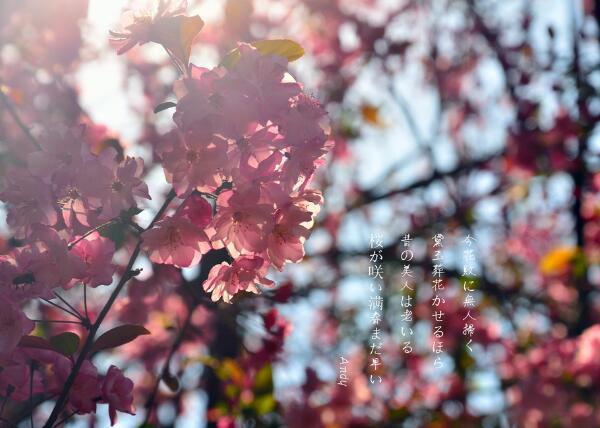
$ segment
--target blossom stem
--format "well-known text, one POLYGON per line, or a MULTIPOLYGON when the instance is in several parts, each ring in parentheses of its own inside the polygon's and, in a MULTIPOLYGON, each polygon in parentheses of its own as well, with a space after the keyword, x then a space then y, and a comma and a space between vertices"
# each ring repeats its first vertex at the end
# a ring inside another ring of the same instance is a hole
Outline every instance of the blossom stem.
MULTIPOLYGON (((86 359, 91 350, 97 332, 101 324, 107 315, 114 302, 127 282, 134 274, 133 266, 141 250, 141 245, 142 241, 139 239, 131 255, 124 274, 100 312, 96 320, 91 326, 87 337, 79 355, 70 373, 60 394, 50 415, 43 428, 52 428, 57 420, 67 400, 71 388, 83 363, 86 359)), ((147 229, 151 228, 162 216, 176 195, 172 189, 167 196, 163 204, 151 222, 147 229)))
MULTIPOLYGON (((30 367, 29 398, 29 403, 32 408, 33 408, 33 387, 34 367, 34 363, 33 359, 30 363, 30 367)), ((33 416, 33 412, 31 412, 30 415, 30 424, 31 428, 34 428, 33 416)))
POLYGON ((77 314, 78 318, 81 318, 79 319, 84 320, 85 319, 83 315, 73 306, 65 299, 56 292, 53 292, 53 294, 75 313, 77 314))
POLYGON ((89 322, 89 315, 87 305, 87 285, 85 284, 83 284, 83 288, 84 304, 84 311, 86 320, 89 322))
POLYGON ((44 298, 41 298, 43 301, 53 306, 62 311, 71 315, 76 318, 81 319, 76 313, 74 313, 70 310, 61 306, 56 303, 44 298))
POLYGON ((68 250, 70 250, 77 244, 93 233, 100 230, 100 229, 110 225, 114 223, 117 219, 112 219, 88 231, 74 241, 68 244, 68 250))

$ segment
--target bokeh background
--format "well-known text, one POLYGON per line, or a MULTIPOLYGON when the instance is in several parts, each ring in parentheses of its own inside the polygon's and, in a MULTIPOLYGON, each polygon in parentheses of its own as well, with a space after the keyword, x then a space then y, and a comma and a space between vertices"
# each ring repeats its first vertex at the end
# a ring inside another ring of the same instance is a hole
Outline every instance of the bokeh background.
MULTIPOLYGON (((199 14, 206 24, 193 45, 191 62, 213 68, 238 41, 289 38, 303 45, 306 55, 290 65, 294 77, 327 108, 334 149, 313 185, 324 190, 325 203, 306 249, 305 261, 273 275, 279 287, 197 315, 199 331, 210 317, 212 330, 187 334, 171 366, 176 384, 160 383, 156 426, 218 427, 596 427, 600 426, 600 300, 598 295, 600 243, 600 142, 595 129, 600 110, 599 6, 590 0, 189 0, 188 14, 199 14), (369 382, 369 238, 375 232, 384 237, 384 308, 381 383, 369 382), (431 236, 443 232, 447 281, 444 368, 433 369, 431 346, 431 236), (463 333, 462 238, 475 236, 477 321, 472 353, 467 350, 463 333), (402 352, 401 238, 412 235, 415 314, 413 353, 402 352), (337 385, 340 355, 350 361, 348 387, 337 385)), ((108 43, 108 30, 118 28, 122 10, 140 3, 116 0, 1 0, 0 5, 0 86, 34 134, 61 124, 87 126, 86 142, 99 151, 110 145, 153 164, 153 148, 172 127, 171 112, 152 113, 154 106, 175 99, 171 89, 178 74, 160 45, 147 44, 118 57, 108 43)), ((139 387, 140 410, 180 325, 178 300, 158 308, 153 300, 168 298, 149 290, 149 308, 118 307, 117 314, 123 319, 140 310, 153 337, 127 345, 122 352, 96 359, 100 367, 119 361, 139 387)), ((149 223, 168 187, 159 164, 146 171, 153 198, 138 220, 149 223)), ((0 142, 5 148, 25 143, 6 106, 0 107, 0 142)), ((151 278, 156 289, 172 275, 142 258, 139 283, 151 278)), ((69 426, 109 426, 104 413, 71 421, 69 426)), ((144 411, 135 416, 120 415, 118 427, 141 427, 144 411)), ((4 251, 11 245, 7 227, 3 227, 4 251)), ((185 278, 196 278, 199 267, 185 270, 185 278)), ((11 160, 2 155, 2 172, 11 160)), ((43 403, 41 413, 53 407, 43 403)))

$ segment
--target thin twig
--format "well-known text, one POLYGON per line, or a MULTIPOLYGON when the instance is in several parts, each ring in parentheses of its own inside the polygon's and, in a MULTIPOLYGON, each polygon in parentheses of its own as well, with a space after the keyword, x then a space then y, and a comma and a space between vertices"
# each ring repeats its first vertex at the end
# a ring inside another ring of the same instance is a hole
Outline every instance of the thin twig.
POLYGON ((84 318, 82 314, 73 306, 65 299, 56 292, 53 292, 54 295, 65 304, 73 311, 77 314, 79 318, 83 320, 84 318))
MULTIPOLYGON (((124 286, 135 274, 133 266, 141 250, 141 245, 142 241, 139 240, 130 258, 124 273, 119 282, 111 294, 108 300, 103 307, 94 323, 90 328, 87 338, 71 371, 48 419, 42 428, 52 428, 67 401, 68 395, 82 365, 91 350, 97 332, 101 324, 124 286)), ((169 204, 176 197, 175 193, 172 189, 147 229, 151 228, 160 218, 168 208, 169 204)))
POLYGON ((156 380, 152 391, 144 406, 147 410, 144 421, 142 425, 146 424, 149 420, 161 380, 170 373, 170 363, 173 357, 182 343, 187 330, 191 324, 192 317, 195 307, 191 307, 184 323, 171 347, 160 374, 156 380))
POLYGON ((35 137, 32 135, 30 130, 24 123, 21 119, 9 98, 0 88, 0 99, 2 103, 6 108, 11 116, 31 143, 39 150, 42 150, 41 146, 35 137))
POLYGON ((116 219, 112 219, 102 224, 91 229, 78 238, 74 241, 68 244, 68 250, 70 250, 77 244, 83 240, 88 236, 104 227, 105 227, 117 221, 116 219))
POLYGON ((86 319, 87 320, 89 321, 89 315, 87 305, 87 285, 83 283, 84 304, 84 311, 86 319))
MULTIPOLYGON (((30 372, 29 393, 29 402, 33 410, 33 387, 34 368, 34 364, 33 359, 30 363, 30 372)), ((33 411, 30 414, 30 422, 31 428, 34 428, 33 417, 33 411)))
POLYGON ((72 312, 68 309, 61 306, 56 303, 49 300, 45 298, 42 298, 40 299, 47 303, 75 317, 76 318, 81 319, 77 314, 72 312))
POLYGON ((74 416, 77 412, 72 412, 72 413, 66 416, 55 424, 54 428, 58 427, 62 424, 63 424, 69 419, 74 416))

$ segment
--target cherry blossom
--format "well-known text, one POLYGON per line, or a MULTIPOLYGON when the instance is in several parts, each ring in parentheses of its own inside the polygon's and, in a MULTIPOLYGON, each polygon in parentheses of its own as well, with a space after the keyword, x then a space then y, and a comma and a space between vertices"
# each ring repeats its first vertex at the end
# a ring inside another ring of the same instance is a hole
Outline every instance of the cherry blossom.
POLYGON ((32 321, 28 319, 18 305, 0 293, 0 304, 3 309, 0 312, 0 358, 4 355, 10 354, 15 348, 23 335, 27 334, 32 331, 34 326, 32 321))
POLYGON ((234 295, 240 291, 247 291, 255 293, 259 292, 257 284, 269 287, 273 286, 273 282, 265 277, 268 266, 263 258, 255 256, 240 256, 234 260, 232 264, 224 262, 213 267, 210 272, 208 277, 203 286, 206 291, 211 293, 211 300, 216 301, 222 298, 224 301, 229 303, 234 295))
MULTIPOLYGON (((91 361, 85 360, 75 380, 69 396, 68 407, 78 414, 85 414, 95 412, 97 403, 102 393, 102 382, 97 370, 91 361)), ((72 362, 65 358, 57 358, 54 368, 57 378, 65 382, 72 367, 72 362)))
POLYGON ((260 191, 258 187, 254 186, 244 189, 240 192, 233 190, 221 192, 217 201, 217 213, 214 218, 211 226, 214 231, 210 238, 212 242, 220 241, 229 250, 232 255, 236 256, 244 252, 261 252, 266 246, 265 237, 267 232, 272 226, 272 218, 273 206, 259 203, 260 191))
POLYGON ((113 255, 115 250, 115 245, 110 239, 102 237, 97 231, 76 242, 71 251, 86 263, 86 270, 84 275, 80 280, 85 284, 94 287, 101 285, 107 285, 111 283, 115 268, 112 262, 113 255))
POLYGON ((131 414, 135 414, 135 410, 133 406, 133 381, 123 375, 123 373, 118 367, 111 365, 104 378, 101 389, 102 393, 102 402, 108 403, 111 426, 116 423, 116 419, 117 411, 124 412, 131 414))
POLYGON ((181 206, 175 214, 158 221, 154 227, 143 234, 143 249, 148 252, 150 258, 153 262, 171 264, 178 267, 187 267, 198 263, 202 255, 212 248, 208 238, 203 228, 210 220, 210 205, 201 197, 192 194, 181 206))

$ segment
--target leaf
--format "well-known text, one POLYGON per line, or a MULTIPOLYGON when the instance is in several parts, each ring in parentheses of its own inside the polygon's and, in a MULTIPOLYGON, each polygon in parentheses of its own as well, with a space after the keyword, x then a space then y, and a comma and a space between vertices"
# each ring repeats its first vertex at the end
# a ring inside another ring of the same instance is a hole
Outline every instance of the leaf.
POLYGON ((126 211, 122 211, 122 215, 126 217, 124 218, 130 219, 136 215, 141 214, 139 213, 143 212, 143 209, 136 206, 132 206, 134 207, 131 207, 127 210, 126 211))
POLYGON ((79 336, 74 333, 70 332, 66 332, 53 336, 49 340, 49 341, 53 348, 58 352, 68 357, 74 354, 78 350, 79 346, 80 340, 79 336))
POLYGON ((561 246, 553 249, 544 255, 539 264, 540 271, 545 275, 554 275, 561 274, 567 271, 577 254, 577 247, 569 246, 561 246))
POLYGON ((102 350, 113 348, 123 345, 132 341, 141 335, 146 335, 151 333, 141 325, 126 324, 114 328, 106 332, 97 339, 91 349, 93 354, 102 350))
POLYGON ((56 351, 52 345, 47 339, 37 336, 26 335, 21 338, 18 346, 23 347, 48 350, 56 351))
POLYGON ((98 230, 98 233, 102 236, 109 239, 114 242, 116 249, 120 248, 123 244, 126 234, 127 230, 127 226, 121 222, 114 222, 98 230))
POLYGON ((278 39, 274 40, 261 40, 250 43, 255 47, 264 55, 278 55, 284 57, 290 62, 292 62, 300 58, 304 55, 304 50, 301 45, 291 40, 285 39, 278 39))
POLYGON ((165 17, 158 19, 153 23, 151 40, 162 45, 181 69, 182 73, 186 70, 188 65, 192 42, 196 36, 204 26, 204 22, 198 15, 192 16, 181 16, 165 17))
POLYGON ((68 357, 74 354, 79 347, 80 339, 75 333, 69 332, 65 332, 52 337, 48 340, 38 336, 23 336, 19 342, 19 346, 22 347, 48 350, 60 353, 68 357))
POLYGON ((253 406, 256 411, 257 415, 264 415, 273 411, 276 409, 276 402, 272 394, 265 394, 260 396, 259 396, 254 399, 253 406))
POLYGON ((230 380, 237 385, 243 385, 245 377, 244 373, 242 369, 235 360, 229 358, 225 358, 221 363, 217 370, 217 374, 221 379, 226 380, 230 380))
POLYGON ((370 104, 363 104, 361 107, 361 113, 363 120, 372 126, 381 128, 386 127, 380 116, 379 108, 370 104))
MULTIPOLYGON (((284 57, 290 62, 297 60, 304 55, 304 50, 301 45, 291 40, 285 39, 275 39, 273 40, 261 40, 249 43, 253 46, 263 55, 278 55, 284 57)), ((241 57, 239 48, 235 48, 226 55, 220 64, 228 69, 235 66, 239 61, 241 57)))
POLYGON ((273 386, 272 369, 270 364, 266 364, 256 373, 254 381, 254 392, 258 394, 269 393, 273 391, 273 386))
POLYGON ((158 113, 167 109, 171 108, 176 107, 177 104, 169 101, 170 102, 165 102, 161 103, 155 107, 153 111, 154 113, 158 113))

